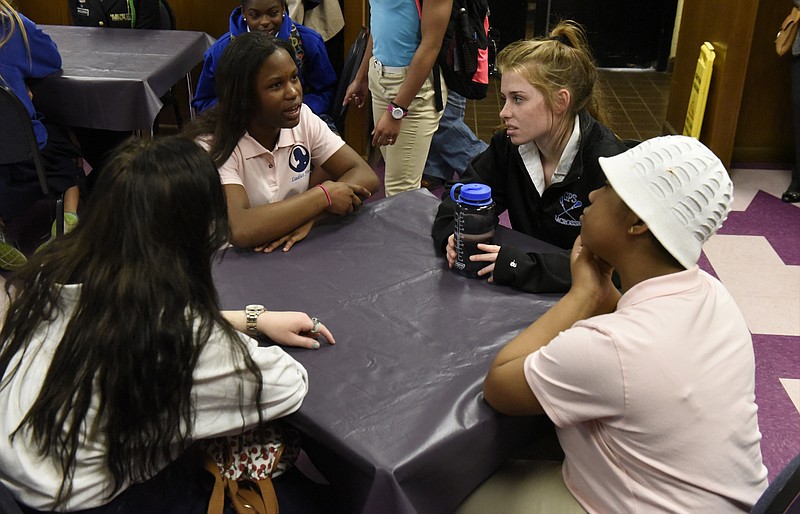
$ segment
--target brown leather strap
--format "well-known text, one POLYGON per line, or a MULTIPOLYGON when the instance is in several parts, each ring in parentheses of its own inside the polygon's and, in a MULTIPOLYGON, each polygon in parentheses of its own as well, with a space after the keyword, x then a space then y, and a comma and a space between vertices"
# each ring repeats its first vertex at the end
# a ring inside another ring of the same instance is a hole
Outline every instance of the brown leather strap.
POLYGON ((215 460, 207 453, 203 451, 203 465, 206 470, 214 476, 214 483, 208 505, 207 514, 223 514, 224 507, 225 485, 218 466, 215 460))

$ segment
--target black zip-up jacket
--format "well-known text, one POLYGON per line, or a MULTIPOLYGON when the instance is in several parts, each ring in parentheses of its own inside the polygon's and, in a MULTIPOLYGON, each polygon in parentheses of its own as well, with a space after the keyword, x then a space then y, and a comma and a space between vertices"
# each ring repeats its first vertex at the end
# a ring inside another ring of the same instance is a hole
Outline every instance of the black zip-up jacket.
POLYGON ((169 27, 161 27, 159 0, 133 0, 131 10, 128 0, 68 0, 69 8, 74 25, 85 26, 99 26, 115 28, 157 29, 162 28, 166 29, 169 27), (135 24, 133 19, 135 14, 135 24))
MULTIPOLYGON (((567 291, 570 286, 569 252, 580 231, 580 215, 589 203, 588 194, 605 184, 605 177, 598 161, 598 157, 618 155, 628 148, 613 132, 584 111, 579 115, 580 131, 579 150, 564 180, 545 189, 540 197, 525 167, 517 146, 510 142, 504 130, 494 135, 488 149, 472 161, 459 182, 480 182, 490 186, 498 215, 507 210, 512 227, 516 230, 564 249, 564 253, 527 253, 504 244, 496 260, 493 276, 495 283, 506 285, 525 291, 538 293, 567 291)), ((454 204, 450 197, 451 182, 447 186, 432 229, 432 235, 437 251, 444 254, 448 238, 453 232, 454 204)))

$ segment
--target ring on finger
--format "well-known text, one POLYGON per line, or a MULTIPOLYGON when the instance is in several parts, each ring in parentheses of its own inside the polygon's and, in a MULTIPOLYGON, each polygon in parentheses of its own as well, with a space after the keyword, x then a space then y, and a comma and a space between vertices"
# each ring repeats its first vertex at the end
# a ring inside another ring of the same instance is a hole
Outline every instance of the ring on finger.
POLYGON ((313 326, 311 330, 310 329, 310 333, 315 334, 319 333, 321 322, 318 318, 314 317, 311 318, 311 319, 313 326))

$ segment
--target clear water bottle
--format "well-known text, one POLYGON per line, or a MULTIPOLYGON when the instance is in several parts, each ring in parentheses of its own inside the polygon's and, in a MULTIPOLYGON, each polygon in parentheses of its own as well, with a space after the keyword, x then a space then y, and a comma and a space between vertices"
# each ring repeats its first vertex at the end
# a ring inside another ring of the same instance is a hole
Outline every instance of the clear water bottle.
POLYGON ((482 252, 476 247, 480 243, 492 244, 494 238, 496 223, 495 205, 491 195, 491 189, 488 185, 477 183, 464 184, 458 183, 451 188, 450 193, 452 199, 455 203, 454 234, 456 256, 453 269, 466 276, 477 278, 477 272, 488 264, 487 263, 470 261, 470 256, 482 252))

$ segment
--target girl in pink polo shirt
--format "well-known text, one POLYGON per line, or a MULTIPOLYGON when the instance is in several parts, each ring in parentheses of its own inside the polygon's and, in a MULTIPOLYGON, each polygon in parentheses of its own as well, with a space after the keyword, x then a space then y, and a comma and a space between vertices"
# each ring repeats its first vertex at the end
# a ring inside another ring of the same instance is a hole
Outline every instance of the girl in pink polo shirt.
POLYGON ((331 215, 346 215, 358 209, 363 200, 379 189, 379 179, 365 161, 303 103, 302 88, 290 43, 263 33, 251 32, 236 37, 224 51, 217 69, 218 105, 207 111, 189 131, 192 136, 199 137, 217 165, 226 196, 231 229, 231 243, 235 246, 269 252, 282 245, 284 251, 307 236, 315 222, 331 215))
POLYGON ((697 267, 703 243, 720 228, 730 209, 734 188, 721 161, 698 140, 683 136, 666 136, 649 140, 620 155, 598 158, 608 183, 592 192, 582 217, 581 233, 572 250, 572 287, 553 308, 501 349, 484 381, 484 399, 498 411, 511 415, 545 414, 554 422, 565 462, 517 461, 509 463, 477 489, 458 510, 459 514, 494 511, 512 514, 518 512, 603 513, 748 512, 767 486, 767 471, 762 462, 754 385, 754 358, 751 337, 744 317, 723 284, 697 267), (621 276, 622 294, 611 283, 612 268, 621 276))

